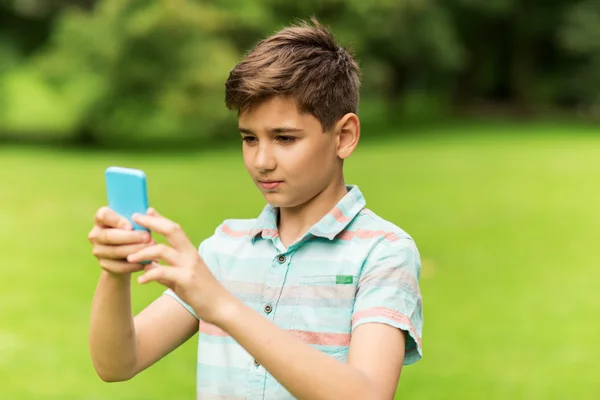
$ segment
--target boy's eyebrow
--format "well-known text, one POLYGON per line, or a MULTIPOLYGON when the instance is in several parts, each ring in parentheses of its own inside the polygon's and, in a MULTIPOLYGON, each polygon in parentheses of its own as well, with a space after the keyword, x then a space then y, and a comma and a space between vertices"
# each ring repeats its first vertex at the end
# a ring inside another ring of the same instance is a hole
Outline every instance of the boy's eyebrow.
MULTIPOLYGON (((292 133, 297 132, 302 132, 303 130, 304 129, 283 126, 282 127, 268 128, 267 127, 266 131, 271 134, 292 133)), ((239 127, 239 129, 240 133, 249 134, 255 135, 255 132, 250 129, 242 127, 239 127)))
POLYGON ((246 128, 240 127, 239 128, 240 133, 251 134, 256 134, 251 130, 246 128))

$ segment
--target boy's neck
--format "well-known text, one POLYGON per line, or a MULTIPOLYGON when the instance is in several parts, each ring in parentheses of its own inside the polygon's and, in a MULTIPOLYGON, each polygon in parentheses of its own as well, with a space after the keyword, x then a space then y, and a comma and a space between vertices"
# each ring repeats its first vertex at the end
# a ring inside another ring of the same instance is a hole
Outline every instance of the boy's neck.
POLYGON ((315 224, 331 211, 336 204, 348 193, 343 178, 329 186, 306 203, 292 208, 280 208, 278 222, 278 227, 280 239, 286 247, 293 243, 303 235, 315 224))

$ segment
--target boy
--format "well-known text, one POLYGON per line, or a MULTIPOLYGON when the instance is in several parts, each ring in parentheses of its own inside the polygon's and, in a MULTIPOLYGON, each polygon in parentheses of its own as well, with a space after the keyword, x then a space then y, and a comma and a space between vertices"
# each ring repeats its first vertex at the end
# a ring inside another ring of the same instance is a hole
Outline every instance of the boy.
POLYGON ((344 184, 343 161, 353 153, 361 134, 357 113, 359 93, 359 66, 348 52, 337 45, 330 32, 313 19, 313 25, 303 24, 285 29, 259 43, 232 71, 226 83, 226 105, 237 111, 245 166, 268 203, 258 218, 250 220, 226 220, 196 249, 179 226, 151 208, 146 215, 136 215, 133 220, 167 239, 168 245, 155 244, 147 233, 131 230, 131 224, 105 207, 99 210, 89 237, 102 271, 93 302, 90 338, 91 355, 96 371, 104 381, 128 380, 182 344, 198 331, 197 399, 393 399, 403 364, 410 364, 421 358, 422 305, 419 287, 420 259, 415 243, 404 231, 365 208, 365 201, 357 186, 344 184), (159 282, 167 288, 164 294, 132 319, 130 291, 130 273, 143 270, 138 283, 159 282), (154 262, 146 267, 138 262, 147 259, 164 261, 168 266, 154 262))

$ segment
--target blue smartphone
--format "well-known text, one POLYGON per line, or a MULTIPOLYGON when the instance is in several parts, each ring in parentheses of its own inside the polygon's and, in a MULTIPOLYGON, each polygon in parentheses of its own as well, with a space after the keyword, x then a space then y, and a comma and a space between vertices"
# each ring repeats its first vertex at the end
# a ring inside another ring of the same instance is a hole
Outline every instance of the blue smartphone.
MULTIPOLYGON (((105 174, 106 188, 109 208, 121 216, 127 219, 131 223, 134 230, 142 230, 150 232, 150 230, 135 223, 132 218, 134 213, 145 215, 149 207, 147 189, 146 176, 143 171, 136 169, 113 166, 106 168, 105 174)), ((142 261, 141 264, 148 264, 152 261, 142 261)))
POLYGON ((133 222, 132 217, 134 213, 145 215, 149 207, 147 188, 146 176, 143 171, 136 169, 112 166, 106 169, 105 174, 106 188, 109 208, 128 220, 132 225, 134 230, 144 230, 150 232, 147 228, 141 226, 133 222))

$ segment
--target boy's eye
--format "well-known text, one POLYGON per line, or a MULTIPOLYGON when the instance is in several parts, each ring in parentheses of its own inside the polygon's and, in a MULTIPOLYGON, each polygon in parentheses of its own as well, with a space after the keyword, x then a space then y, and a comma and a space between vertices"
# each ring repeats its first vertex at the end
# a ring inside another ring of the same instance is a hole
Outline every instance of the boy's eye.
POLYGON ((281 136, 281 135, 276 137, 276 140, 282 143, 290 143, 294 142, 296 138, 292 136, 281 136))
POLYGON ((256 137, 250 136, 244 136, 246 137, 242 137, 242 141, 251 144, 249 143, 253 143, 257 140, 256 137))

